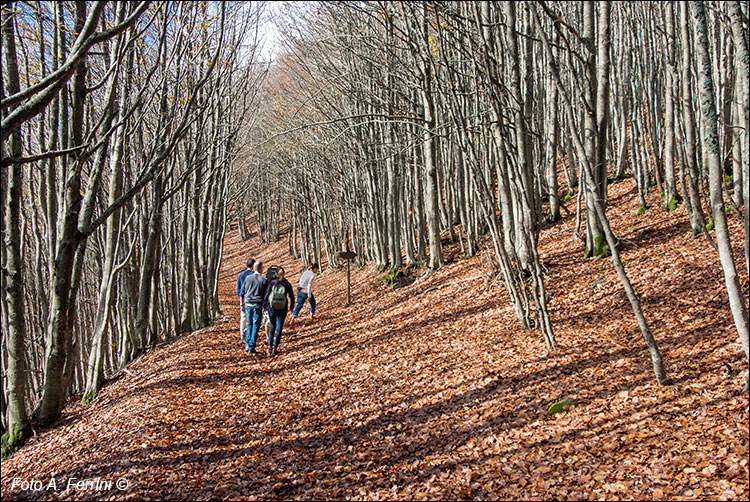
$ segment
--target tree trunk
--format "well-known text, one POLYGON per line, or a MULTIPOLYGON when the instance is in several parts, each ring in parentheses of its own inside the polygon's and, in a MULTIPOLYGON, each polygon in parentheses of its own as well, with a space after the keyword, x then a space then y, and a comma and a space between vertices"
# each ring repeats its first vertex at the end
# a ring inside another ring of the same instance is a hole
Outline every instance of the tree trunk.
POLYGON ((435 269, 441 268, 443 264, 442 244, 440 234, 440 218, 438 206, 438 195, 435 141, 433 130, 435 126, 434 111, 431 93, 430 74, 429 66, 425 65, 425 74, 422 91, 422 101, 425 112, 425 122, 423 134, 424 170, 424 191, 425 207, 424 212, 429 242, 430 268, 435 269))
POLYGON ((665 129, 664 152, 665 182, 665 192, 664 196, 665 208, 670 211, 675 209, 677 204, 677 193, 675 179, 674 156, 675 147, 674 98, 673 84, 675 76, 674 65, 674 51, 675 43, 674 14, 672 3, 663 4, 666 10, 667 65, 666 72, 665 101, 665 129))
MULTIPOLYGON (((623 286, 632 308, 642 334, 648 346, 655 376, 659 384, 667 384, 668 380, 660 351, 643 314, 639 300, 628 277, 616 246, 617 242, 612 232, 601 201, 597 198, 591 198, 597 215, 602 223, 606 239, 612 253, 611 257, 613 265, 623 286)), ((582 141, 574 126, 573 119, 573 108, 567 93, 561 82, 555 61, 552 56, 550 45, 542 28, 537 11, 532 10, 538 36, 542 39, 544 50, 548 60, 548 64, 552 65, 552 72, 561 97, 567 113, 571 133, 579 154, 579 159, 586 173, 586 180, 590 185, 594 177, 593 170, 582 141)), ((592 193, 596 193, 593 186, 591 188, 592 193)))
POLYGON ((687 11, 688 7, 687 2, 680 2, 680 18, 682 45, 682 104, 683 122, 685 130, 685 141, 686 169, 688 173, 688 192, 692 211, 689 216, 693 236, 702 233, 705 227, 705 220, 700 197, 696 147, 696 126, 693 105, 691 78, 691 59, 689 19, 687 11))
MULTIPOLYGON (((10 167, 7 180, 7 194, 3 208, 4 216, 4 249, 6 253, 3 273, 5 281, 4 301, 7 305, 7 317, 5 324, 7 331, 7 339, 3 348, 7 350, 7 384, 3 390, 4 398, 7 394, 4 411, 7 430, 2 439, 2 457, 22 445, 30 431, 26 408, 26 399, 27 373, 25 351, 26 326, 25 317, 24 276, 21 240, 21 212, 23 181, 23 165, 14 162, 10 167)), ((6 3, 1 6, 2 40, 6 73, 4 77, 10 95, 20 92, 20 86, 16 54, 13 3, 6 3)), ((11 133, 9 155, 15 158, 21 157, 22 151, 22 134, 20 126, 11 133)))
MULTIPOLYGON (((183 237, 182 242, 180 274, 181 272, 181 286, 179 291, 180 301, 180 319, 178 331, 180 333, 189 332, 195 329, 193 300, 194 302, 195 289, 194 270, 193 272, 194 260, 193 244, 192 234, 194 227, 191 221, 189 208, 186 208, 183 214, 182 226, 181 231, 183 237)), ((190 197, 192 183, 187 183, 184 192, 186 202, 190 197)))
MULTIPOLYGON (((545 155, 545 171, 547 194, 549 202, 549 222, 557 222, 560 218, 560 207, 559 190, 557 174, 557 155, 559 136, 559 129, 557 107, 558 109, 558 97, 557 88, 554 84, 551 76, 548 76, 548 82, 550 86, 548 104, 549 110, 548 121, 545 136, 545 155)), ((559 37, 556 31, 555 38, 556 43, 559 37)))
POLYGON ((743 195, 743 202, 745 206, 744 215, 744 228, 745 232, 744 246, 746 275, 750 276, 750 52, 747 39, 747 25, 742 23, 743 17, 739 2, 733 1, 728 3, 735 49, 737 84, 736 92, 738 97, 736 108, 740 127, 735 129, 737 137, 736 141, 740 151, 741 175, 743 195))
POLYGON ((148 231, 142 258, 135 321, 135 337, 141 347, 148 347, 150 336, 148 323, 154 272, 157 267, 157 247, 159 246, 162 229, 163 185, 162 175, 157 175, 152 185, 152 206, 148 221, 148 231))
MULTIPOLYGON (((602 257, 608 254, 601 223, 598 218, 594 200, 598 198, 605 202, 602 196, 601 169, 598 162, 600 158, 597 141, 599 136, 597 124, 597 104, 598 90, 597 86, 595 29, 594 16, 594 1, 588 0, 583 3, 583 31, 582 36, 587 55, 586 66, 587 81, 584 85, 584 104, 586 108, 583 122, 584 128, 584 142, 586 154, 593 164, 593 172, 594 178, 585 182, 586 211, 586 249, 584 255, 588 257, 602 257)), ((608 62, 604 67, 608 69, 608 62)))
POLYGON ((723 270, 731 310, 736 328, 747 360, 750 356, 748 326, 748 311, 737 274, 730 238, 723 197, 723 177, 718 134, 718 118, 714 98, 715 94, 708 47, 708 32, 705 8, 703 1, 691 1, 690 6, 696 32, 695 44, 698 70, 701 123, 704 141, 703 146, 704 156, 708 161, 710 198, 720 262, 723 270))
POLYGON ((596 148, 596 167, 595 173, 598 196, 605 206, 608 204, 608 187, 607 150, 608 140, 607 136, 610 120, 610 103, 609 99, 610 93, 610 47, 611 43, 610 36, 610 12, 611 3, 607 1, 602 1, 598 3, 599 8, 598 31, 598 42, 596 88, 596 127, 597 131, 596 148))
MULTIPOLYGON (((80 161, 66 174, 65 189, 65 212, 61 226, 52 279, 53 290, 48 328, 48 343, 45 356, 44 383, 41 401, 34 415, 41 426, 50 425, 58 418, 66 398, 75 357, 73 351, 73 329, 72 322, 75 315, 75 288, 78 282, 74 276, 76 268, 76 256, 84 236, 78 229, 78 222, 82 207, 80 161)), ((72 80, 72 103, 71 128, 73 145, 78 146, 83 143, 84 107, 87 92, 85 78, 87 70, 86 57, 77 67, 72 80)), ((74 29, 79 34, 86 19, 86 2, 79 0, 76 3, 75 24, 74 29)), ((83 249, 77 259, 82 260, 83 249)))
MULTIPOLYGON (((103 368, 104 356, 107 350, 106 344, 106 338, 109 322, 113 287, 115 278, 114 263, 116 258, 119 239, 120 225, 120 211, 118 208, 107 221, 105 229, 105 244, 106 248, 98 297, 96 318, 89 355, 86 379, 86 390, 83 398, 84 404, 95 398, 103 379, 103 368)), ((126 129, 123 124, 116 133, 114 144, 110 160, 110 177, 108 195, 108 205, 114 204, 121 194, 123 181, 123 166, 121 165, 124 155, 126 139, 126 129)), ((118 115, 118 121, 123 121, 126 109, 131 78, 131 74, 134 57, 133 51, 129 51, 126 64, 126 78, 120 91, 119 102, 113 113, 118 115)), ((120 44, 116 44, 112 53, 112 60, 118 56, 120 44)))

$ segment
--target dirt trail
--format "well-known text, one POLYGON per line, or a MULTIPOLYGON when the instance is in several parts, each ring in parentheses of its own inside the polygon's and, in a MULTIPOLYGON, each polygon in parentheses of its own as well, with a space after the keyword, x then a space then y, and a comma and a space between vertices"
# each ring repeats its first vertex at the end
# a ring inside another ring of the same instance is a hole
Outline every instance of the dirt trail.
POLYGON ((60 424, 32 438, 27 446, 2 465, 2 498, 158 499, 261 499, 566 498, 579 499, 682 498, 746 499, 748 495, 748 399, 737 391, 744 358, 731 322, 715 253, 701 240, 689 239, 683 209, 669 215, 653 208, 641 225, 633 223, 637 200, 622 184, 612 186, 612 197, 630 201, 613 205, 613 218, 623 241, 623 253, 676 385, 660 388, 655 384, 646 352, 610 263, 581 260, 579 244, 570 244, 571 218, 541 235, 547 262, 551 313, 560 348, 547 354, 540 333, 520 330, 500 285, 458 281, 477 275, 484 266, 484 256, 460 260, 457 246, 448 246, 447 267, 424 280, 395 290, 375 281, 372 266, 353 272, 354 305, 344 309, 345 274, 327 270, 317 281, 320 320, 312 324, 307 313, 292 334, 287 327, 278 357, 253 359, 242 351, 234 283, 248 255, 285 267, 292 283, 300 278, 300 264, 287 257, 285 240, 260 250, 255 237, 246 244, 229 234, 222 266, 220 291, 224 314, 215 326, 180 337, 135 361, 88 406, 70 403, 60 424), (567 396, 579 403, 561 415, 547 416, 546 407, 567 396))

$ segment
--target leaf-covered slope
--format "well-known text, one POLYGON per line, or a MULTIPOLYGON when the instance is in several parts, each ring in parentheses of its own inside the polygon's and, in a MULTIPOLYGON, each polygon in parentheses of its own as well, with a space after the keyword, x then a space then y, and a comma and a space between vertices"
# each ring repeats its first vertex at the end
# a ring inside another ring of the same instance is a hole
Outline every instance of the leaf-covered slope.
POLYGON ((459 259, 456 247, 448 247, 449 265, 425 279, 396 289, 376 281, 372 266, 352 272, 354 304, 345 308, 345 273, 326 270, 316 282, 320 319, 313 324, 305 312, 300 325, 285 334, 278 357, 252 359, 241 351, 234 281, 248 256, 284 266, 293 282, 299 279, 300 265, 287 257, 285 240, 260 250, 256 237, 242 244, 233 233, 228 237, 222 269, 222 300, 226 315, 213 327, 185 335, 135 361, 88 406, 69 404, 60 425, 40 433, 2 466, 2 498, 205 499, 209 498, 440 499, 452 498, 637 499, 748 499, 748 398, 738 391, 746 364, 732 323, 717 257, 704 238, 691 239, 683 208, 670 214, 655 208, 637 218, 635 194, 619 183, 611 187, 613 227, 622 239, 623 257, 676 385, 659 388, 654 379, 646 349, 609 260, 583 260, 580 242, 571 241, 572 217, 542 232, 552 319, 560 347, 549 354, 538 331, 520 331, 501 284, 465 279, 482 274, 485 257, 459 259), (126 490, 67 487, 72 479, 128 480, 126 490), (547 407, 567 397, 577 403, 551 416, 547 407), (21 481, 41 480, 41 490, 24 490, 21 481), (52 476, 59 490, 46 490, 52 476))

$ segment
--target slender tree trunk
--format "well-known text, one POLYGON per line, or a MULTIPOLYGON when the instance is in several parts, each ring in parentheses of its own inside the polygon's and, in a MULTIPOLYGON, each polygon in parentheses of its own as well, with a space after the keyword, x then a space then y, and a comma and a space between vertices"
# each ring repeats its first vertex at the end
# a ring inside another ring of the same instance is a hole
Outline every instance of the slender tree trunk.
MULTIPOLYGON (((107 221, 105 228, 105 244, 106 248, 102 270, 102 279, 100 284, 95 325, 89 355, 86 379, 86 389, 83 399, 84 403, 90 401, 95 397, 102 383, 104 356, 107 350, 106 343, 106 337, 109 324, 113 287, 115 278, 114 263, 116 259, 120 228, 120 209, 117 209, 107 221)), ((123 181, 123 168, 122 163, 125 149, 126 137, 126 129, 123 124, 116 134, 110 162, 110 177, 108 195, 108 205, 114 204, 121 194, 123 181)), ((119 102, 113 113, 117 113, 118 121, 123 121, 128 99, 128 92, 131 80, 130 76, 134 59, 133 51, 129 51, 126 64, 126 79, 120 91, 119 102)), ((118 54, 120 45, 116 43, 113 53, 113 60, 118 54)))
MULTIPOLYGON (((513 189, 513 200, 516 216, 512 221, 515 228, 516 252, 523 268, 529 267, 531 258, 525 233, 525 229, 532 230, 535 224, 533 213, 534 202, 533 197, 533 185, 531 177, 531 160, 529 156, 528 136, 526 120, 524 113, 525 108, 518 65, 511 64, 509 69, 510 75, 510 92, 512 99, 513 120, 515 128, 515 144, 517 155, 517 171, 514 176, 510 176, 513 189)), ((515 3, 511 1, 504 2, 507 21, 506 34, 510 61, 519 61, 518 44, 516 30, 516 16, 515 3)))
POLYGON ((739 1, 728 2, 735 50, 737 77, 737 114, 740 127, 735 129, 737 138, 737 143, 740 154, 742 188, 743 192, 745 237, 744 242, 745 266, 746 275, 750 276, 750 50, 747 39, 748 33, 747 23, 744 23, 739 1))
MULTIPOLYGON (((546 129, 546 152, 545 170, 547 193, 549 200, 549 221, 554 222, 560 219, 560 209, 559 188, 557 174, 557 154, 559 137, 558 108, 558 97, 557 88, 549 76, 548 81, 550 84, 548 105, 549 109, 548 121, 546 129)), ((558 37, 556 32, 555 42, 557 42, 558 37)))
POLYGON ((389 260, 391 269, 397 269, 402 267, 403 263, 401 253, 401 229, 399 204, 401 195, 399 188, 397 166, 395 160, 395 138, 392 124, 385 124, 388 151, 385 158, 388 188, 387 195, 387 219, 389 231, 388 236, 389 260))
MULTIPOLYGON (((601 201, 597 198, 592 198, 594 209, 603 225, 603 230, 612 254, 611 256, 612 262, 629 300, 641 332, 648 346, 655 376, 659 384, 667 384, 668 380, 660 351, 647 323, 637 296, 628 277, 620 257, 615 236, 612 232, 601 201)), ((587 156, 584 146, 572 120, 573 114, 572 104, 560 79, 555 60, 552 56, 550 45, 543 30, 536 10, 532 9, 537 33, 543 43, 544 50, 548 60, 548 64, 552 65, 552 72, 564 106, 567 112, 570 130, 577 149, 579 153, 579 159, 586 173, 586 183, 591 183, 594 178, 591 164, 587 156)), ((592 193, 597 192, 591 187, 592 193)))
POLYGON ((611 1, 606 0, 598 2, 599 9, 598 30, 597 75, 596 82, 597 86, 596 103, 596 127, 597 131, 596 148, 596 172, 595 172, 598 196, 606 206, 608 202, 608 187, 607 148, 608 142, 607 133, 610 121, 610 84, 610 47, 611 43, 610 36, 610 14, 611 1))
MULTIPOLYGON (((193 268, 194 264, 194 257, 192 233, 194 227, 189 216, 190 212, 189 207, 183 212, 182 230, 183 240, 181 254, 181 264, 180 268, 181 278, 181 286, 179 291, 181 311, 180 312, 179 333, 189 332, 195 329, 193 300, 195 293, 195 284, 193 268)), ((187 183, 184 192, 185 200, 190 200, 191 187, 192 183, 187 183)))
POLYGON ((705 220, 701 202, 699 186, 700 182, 698 173, 696 147, 696 125, 693 104, 691 80, 691 43, 687 2, 680 2, 680 17, 682 46, 682 104, 683 122, 685 130, 685 141, 686 169, 688 173, 688 192, 690 199, 690 206, 693 210, 689 216, 693 236, 703 232, 705 225, 705 220))
MULTIPOLYGON (((586 49, 587 57, 586 66, 587 82, 584 86, 584 100, 586 109, 583 121, 586 154, 593 164, 593 172, 594 178, 585 182, 586 211, 586 249, 584 255, 588 257, 600 257, 608 254, 601 223, 598 218, 594 200, 599 198, 606 202, 602 197, 598 147, 597 140, 599 135, 597 124, 597 104, 596 99, 598 95, 597 85, 595 27, 594 18, 595 10, 593 1, 588 0, 583 3, 583 43, 586 49)), ((608 63, 604 66, 608 70, 608 63)))
POLYGON ((148 346, 150 337, 148 322, 154 272, 157 267, 157 248, 161 240, 163 200, 163 180, 161 175, 157 175, 152 185, 152 206, 148 221, 148 231, 142 258, 135 322, 135 337, 142 348, 148 346))
POLYGON ((665 184, 666 191, 664 195, 665 206, 667 210, 675 210, 677 203, 677 194, 675 178, 674 158, 675 146, 674 101, 674 93, 673 88, 675 76, 674 65, 674 51, 675 43, 674 14, 672 3, 665 3, 666 15, 667 61, 665 95, 665 133, 664 148, 665 184))
MULTIPOLYGON (((29 434, 30 430, 26 407, 27 370, 25 352, 26 324, 25 320, 26 310, 24 294, 24 270, 21 242, 21 212, 23 181, 23 165, 14 162, 10 167, 7 180, 7 194, 3 208, 4 216, 4 237, 3 246, 6 253, 3 274, 5 278, 4 301, 7 305, 7 318, 4 322, 7 330, 7 339, 3 348, 7 350, 7 362, 4 368, 7 372, 7 384, 2 394, 7 397, 4 422, 7 426, 7 434, 2 437, 2 456, 19 447, 29 434)), ((8 91, 11 95, 20 91, 20 87, 15 43, 13 3, 5 3, 0 7, 2 15, 2 41, 6 72, 4 76, 8 91)), ((10 136, 10 147, 8 154, 16 159, 22 155, 22 135, 20 126, 10 136)))
MULTIPOLYGON (((443 257, 440 233, 440 222, 438 194, 439 190, 437 182, 437 160, 435 138, 435 111, 432 87, 432 71, 429 62, 425 62, 422 69, 423 74, 421 92, 422 104, 424 108, 423 150, 424 154, 424 176, 425 182, 424 187, 425 209, 430 251, 430 268, 439 270, 443 265, 443 257)), ((422 25, 424 39, 428 38, 427 31, 428 21, 426 4, 423 4, 422 25)))
POLYGON ((711 70, 711 62, 709 54, 708 35, 705 7, 703 1, 690 1, 690 8, 696 31, 696 38, 695 42, 698 71, 701 120, 704 141, 703 146, 704 156, 708 161, 709 183, 711 206, 715 227, 719 258, 724 274, 730 306, 735 324, 746 359, 750 357, 748 325, 748 310, 738 277, 731 244, 723 197, 723 177, 718 136, 718 118, 714 98, 714 85, 711 70))
MULTIPOLYGON (((72 352, 73 344, 73 330, 72 321, 75 315, 75 290, 77 282, 74 272, 77 268, 76 257, 84 237, 78 229, 78 222, 82 206, 80 161, 76 161, 76 165, 65 174, 65 211, 60 231, 52 278, 53 290, 48 328, 48 343, 45 356, 44 383, 41 402, 35 412, 35 416, 40 425, 45 426, 54 422, 59 416, 66 398, 75 357, 72 352)), ((85 75, 88 69, 84 59, 77 67, 72 80, 72 138, 74 147, 83 143, 84 108, 86 91, 85 75)), ((86 18, 86 2, 78 0, 76 4, 75 23, 74 30, 80 33, 86 18)), ((82 249, 77 259, 82 261, 82 249)))

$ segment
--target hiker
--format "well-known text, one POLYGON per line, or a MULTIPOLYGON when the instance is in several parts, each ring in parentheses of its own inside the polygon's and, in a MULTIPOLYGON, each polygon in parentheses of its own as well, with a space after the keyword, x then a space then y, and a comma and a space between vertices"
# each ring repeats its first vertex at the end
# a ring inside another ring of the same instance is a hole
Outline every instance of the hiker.
POLYGON ((245 351, 251 354, 256 354, 255 350, 256 338, 261 325, 263 308, 263 303, 267 287, 267 282, 263 275, 263 265, 262 261, 256 261, 253 268, 255 273, 250 274, 246 277, 241 290, 244 299, 244 303, 247 322, 247 327, 245 337, 245 351))
POLYGON ((288 312, 294 305, 294 293, 291 285, 285 277, 285 272, 283 267, 278 267, 276 271, 276 278, 271 281, 267 290, 264 305, 268 310, 270 320, 270 324, 268 330, 268 356, 275 356, 281 339, 283 325, 288 312))
MULTIPOLYGON (((268 267, 266 274, 266 282, 270 285, 273 280, 276 279, 276 273, 279 268, 280 267, 276 265, 271 265, 273 266, 268 267)), ((269 312, 264 310, 263 319, 263 325, 265 329, 269 329, 270 321, 269 312)))
POLYGON ((244 303, 244 299, 241 292, 244 281, 248 275, 254 273, 253 269, 255 261, 253 258, 249 258, 246 263, 246 269, 239 274, 236 287, 237 296, 239 297, 240 307, 240 335, 242 340, 245 340, 246 324, 246 319, 244 303))
POLYGON ((280 267, 276 265, 269 266, 266 272, 266 278, 269 283, 276 278, 277 271, 280 267))
POLYGON ((290 322, 290 327, 293 327, 296 319, 300 312, 305 301, 308 300, 310 304, 310 312, 313 320, 317 320, 318 316, 315 315, 316 301, 312 289, 313 281, 319 269, 318 263, 313 263, 310 268, 302 274, 297 291, 297 303, 290 322))

